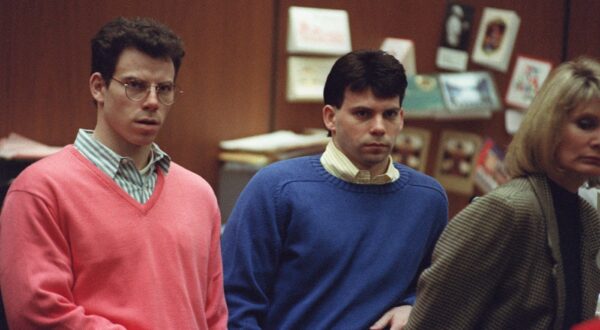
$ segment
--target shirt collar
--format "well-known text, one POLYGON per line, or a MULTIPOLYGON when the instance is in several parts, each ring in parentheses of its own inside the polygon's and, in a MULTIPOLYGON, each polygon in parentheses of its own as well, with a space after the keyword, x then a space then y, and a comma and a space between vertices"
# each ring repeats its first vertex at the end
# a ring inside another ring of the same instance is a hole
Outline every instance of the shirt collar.
POLYGON ((320 158, 321 163, 328 172, 336 177, 348 182, 359 184, 384 184, 396 181, 400 176, 398 169, 394 167, 392 158, 390 155, 387 169, 385 173, 372 177, 368 170, 361 170, 356 167, 345 154, 336 147, 332 140, 328 144, 325 151, 320 158))
MULTIPOLYGON (((133 161, 131 158, 121 156, 109 148, 93 137, 93 130, 83 129, 79 129, 74 145, 81 153, 103 171, 108 174, 111 178, 115 178, 120 167, 124 160, 133 161)), ((151 148, 152 155, 151 160, 147 166, 159 166, 165 175, 169 172, 171 158, 166 153, 159 148, 157 144, 152 143, 151 148)))

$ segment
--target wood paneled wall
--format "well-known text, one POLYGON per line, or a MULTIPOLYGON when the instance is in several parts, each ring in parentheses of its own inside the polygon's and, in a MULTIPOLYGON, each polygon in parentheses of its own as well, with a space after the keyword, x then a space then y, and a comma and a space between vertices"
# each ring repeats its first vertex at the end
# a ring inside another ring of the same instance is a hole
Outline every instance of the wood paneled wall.
POLYGON ((186 0, 158 1, 104 1, 54 0, 50 1, 28 0, 1 0, 0 5, 0 82, 0 99, 4 101, 0 114, 0 137, 15 132, 51 145, 65 145, 73 142, 78 128, 93 128, 96 114, 88 87, 90 71, 90 40, 103 23, 118 16, 150 16, 168 25, 185 40, 186 53, 177 82, 184 90, 184 94, 173 107, 166 123, 158 138, 158 143, 180 164, 200 174, 216 187, 219 162, 217 158, 219 140, 267 132, 269 128, 272 63, 271 55, 274 9, 272 1, 196 1, 186 0))
MULTIPOLYGON (((494 76, 500 96, 503 100, 517 54, 521 54, 546 59, 556 64, 567 58, 586 53, 600 57, 599 38, 592 37, 600 33, 600 24, 594 13, 599 12, 600 2, 576 0, 572 1, 464 0, 458 2, 475 7, 474 21, 469 50, 473 47, 484 7, 515 10, 522 19, 510 66, 506 73, 488 69, 469 62, 468 70, 490 70, 494 76), (563 54, 563 46, 567 40, 569 54, 563 54), (571 25, 568 35, 563 32, 571 25)), ((421 73, 444 72, 435 66, 435 56, 442 32, 446 4, 440 0, 396 1, 379 2, 356 0, 308 0, 300 1, 282 0, 279 5, 280 11, 279 26, 287 27, 287 8, 292 5, 308 6, 348 10, 353 49, 379 48, 385 37, 407 38, 414 41, 417 61, 417 71, 421 73)), ((276 129, 300 130, 305 127, 322 127, 321 110, 323 105, 316 103, 288 103, 285 98, 286 64, 285 60, 288 56, 285 47, 287 29, 280 29, 278 44, 277 82, 275 116, 276 129)), ((427 174, 433 174, 441 130, 449 129, 473 132, 483 137, 490 136, 503 147, 507 146, 511 138, 505 131, 503 110, 488 120, 435 121, 428 119, 407 119, 404 125, 429 129, 432 133, 432 144, 429 150, 427 169, 427 174)), ((450 216, 454 215, 468 204, 470 196, 449 192, 450 216)))
MULTIPOLYGON (((216 188, 218 177, 218 141, 281 129, 301 130, 307 127, 322 127, 321 114, 322 105, 317 103, 290 103, 285 100, 287 12, 290 5, 342 9, 349 12, 353 48, 378 48, 385 37, 409 38, 415 42, 418 72, 425 73, 440 71, 435 67, 435 52, 441 36, 445 5, 442 0, 316 0, 200 1, 190 0, 150 1, 132 0, 128 1, 28 0, 0 0, 0 100, 4 101, 0 116, 0 137, 16 132, 51 145, 72 144, 78 127, 92 128, 95 122, 95 112, 87 86, 90 64, 89 41, 102 24, 117 16, 149 16, 165 23, 183 37, 187 51, 178 80, 186 92, 174 107, 157 142, 179 163, 202 175, 216 188)), ((507 74, 491 70, 503 98, 516 54, 545 58, 555 63, 584 54, 600 57, 600 20, 595 16, 600 10, 600 2, 593 0, 462 0, 476 8, 472 46, 483 8, 487 6, 515 10, 522 19, 511 65, 507 74)), ((431 175, 440 132, 445 129, 464 130, 492 137, 504 147, 511 139, 505 131, 503 113, 497 113, 491 120, 457 121, 408 120, 406 125, 431 129, 432 138, 427 171, 431 175)), ((469 197, 449 193, 452 215, 465 206, 469 197)), ((470 62, 469 70, 483 69, 470 62)))
POLYGON ((572 0, 567 2, 569 3, 569 12, 567 24, 568 38, 565 47, 566 47, 567 59, 572 59, 582 55, 592 56, 600 60, 600 19, 598 15, 600 12, 600 1, 586 0, 572 0))

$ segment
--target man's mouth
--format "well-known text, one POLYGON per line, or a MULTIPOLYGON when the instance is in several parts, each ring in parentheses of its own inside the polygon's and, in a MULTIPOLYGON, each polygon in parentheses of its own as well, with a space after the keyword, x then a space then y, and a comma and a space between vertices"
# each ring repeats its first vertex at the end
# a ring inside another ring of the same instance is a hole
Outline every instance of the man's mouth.
POLYGON ((365 144, 366 147, 370 147, 385 148, 387 147, 387 144, 383 143, 382 143, 372 142, 374 143, 369 143, 365 144))
POLYGON ((145 125, 159 125, 159 121, 155 119, 147 118, 142 119, 136 120, 136 124, 137 123, 145 125))

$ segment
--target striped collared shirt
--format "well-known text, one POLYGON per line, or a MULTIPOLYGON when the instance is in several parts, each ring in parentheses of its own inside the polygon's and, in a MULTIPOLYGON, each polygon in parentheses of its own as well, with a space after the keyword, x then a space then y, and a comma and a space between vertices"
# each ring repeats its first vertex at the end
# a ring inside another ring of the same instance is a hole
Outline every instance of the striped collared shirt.
POLYGON ((80 129, 76 138, 74 145, 77 150, 111 178, 133 198, 139 202, 144 203, 148 201, 154 190, 158 176, 156 169, 157 165, 162 170, 165 175, 168 173, 171 158, 154 143, 152 145, 151 159, 148 165, 142 170, 137 169, 133 160, 128 157, 122 157, 109 148, 104 145, 92 136, 93 130, 80 129))
POLYGON ((390 155, 387 171, 385 173, 372 177, 370 172, 367 170, 360 170, 334 145, 333 141, 330 141, 320 159, 321 163, 330 174, 345 181, 357 184, 384 184, 396 181, 400 177, 400 173, 393 165, 393 161, 390 155))

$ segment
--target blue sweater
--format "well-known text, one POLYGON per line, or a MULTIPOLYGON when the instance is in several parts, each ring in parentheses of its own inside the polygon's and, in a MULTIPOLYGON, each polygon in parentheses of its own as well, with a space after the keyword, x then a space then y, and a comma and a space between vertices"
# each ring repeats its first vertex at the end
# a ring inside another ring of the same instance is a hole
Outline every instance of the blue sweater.
POLYGON ((360 185, 348 183, 329 174, 322 166, 318 156, 309 156, 279 162, 262 169, 252 179, 241 194, 227 224, 222 240, 225 290, 229 311, 229 329, 366 329, 392 307, 414 303, 416 281, 420 273, 430 263, 430 255, 437 239, 447 223, 447 198, 443 189, 434 179, 402 165, 394 164, 400 170, 400 178, 393 183, 382 185, 360 185))

